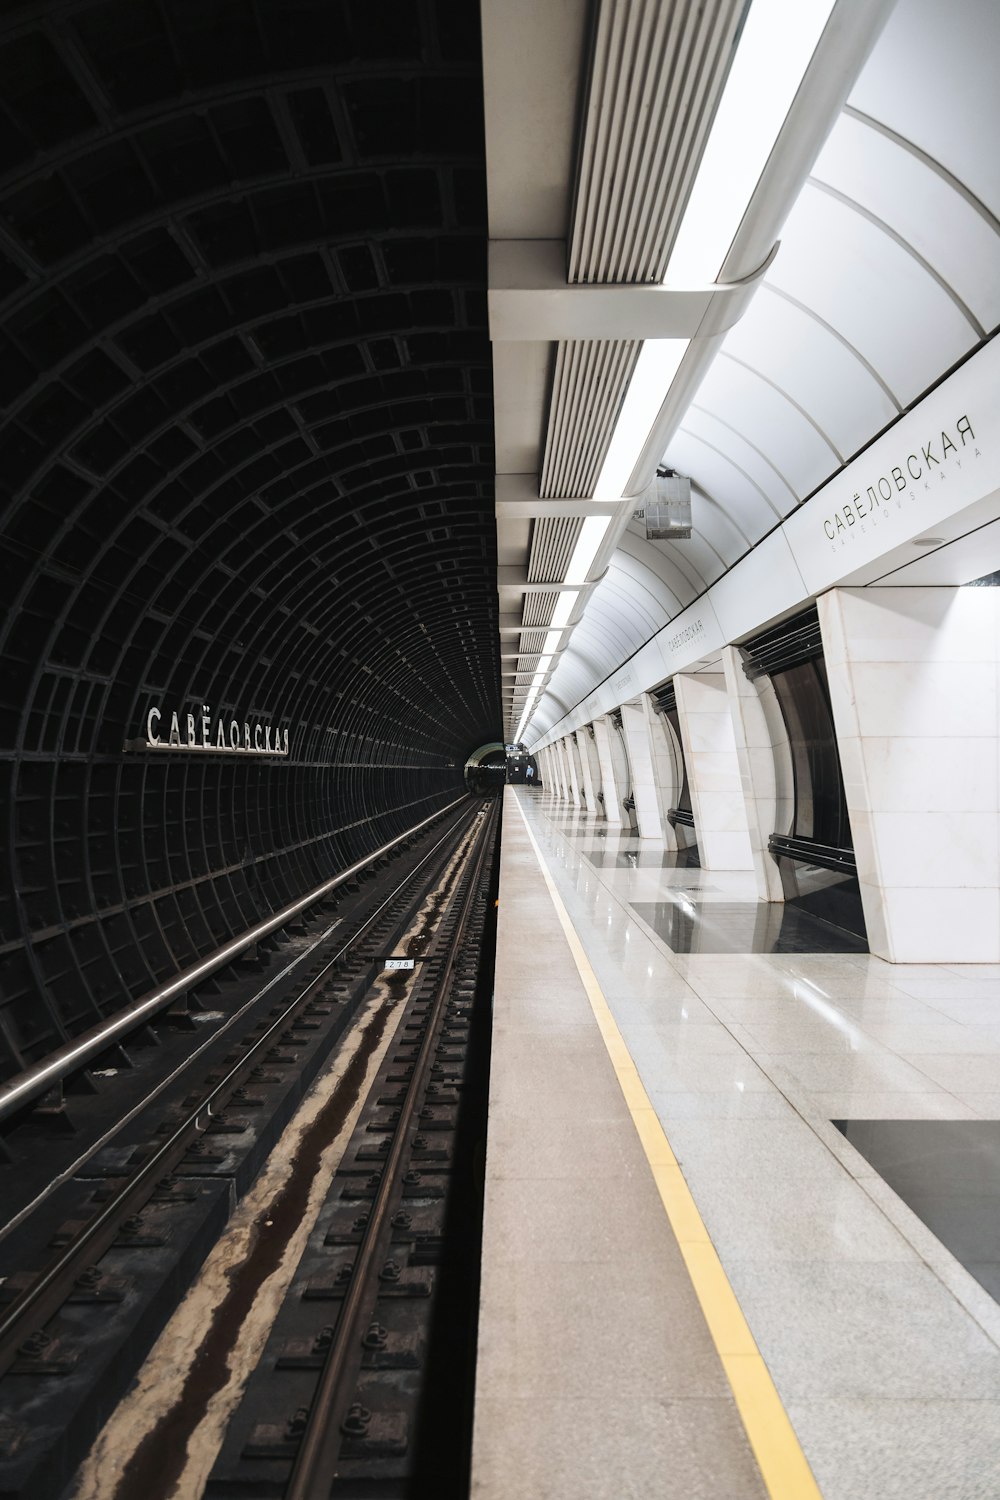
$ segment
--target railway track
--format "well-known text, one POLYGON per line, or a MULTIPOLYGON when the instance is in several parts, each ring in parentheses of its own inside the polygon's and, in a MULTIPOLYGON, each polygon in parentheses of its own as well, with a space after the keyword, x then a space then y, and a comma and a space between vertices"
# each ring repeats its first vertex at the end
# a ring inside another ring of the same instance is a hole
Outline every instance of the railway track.
MULTIPOLYGON (((258 1008, 243 1006, 231 1035, 220 1035, 145 1113, 130 1114, 119 1135, 106 1131, 94 1151, 36 1212, 50 1233, 47 1254, 6 1275, 0 1288, 0 1496, 24 1500, 53 1500, 63 1489, 224 1227, 235 1202, 247 1191, 314 1078, 327 1063, 395 946, 482 819, 475 804, 469 805, 417 839, 398 841, 408 869, 395 878, 384 853, 363 875, 377 876, 375 890, 357 904, 349 929, 337 923, 308 955, 308 967, 274 990, 268 982, 258 1008)), ((37 1246, 30 1215, 21 1213, 10 1243, 37 1246)))
POLYGON ((467 1493, 481 1213, 481 1151, 484 1138, 492 953, 483 938, 494 912, 493 812, 448 901, 408 999, 407 1008, 378 1072, 269 1339, 204 1493, 213 1500, 271 1496, 292 1500, 328 1500, 334 1497, 456 1497, 467 1493))

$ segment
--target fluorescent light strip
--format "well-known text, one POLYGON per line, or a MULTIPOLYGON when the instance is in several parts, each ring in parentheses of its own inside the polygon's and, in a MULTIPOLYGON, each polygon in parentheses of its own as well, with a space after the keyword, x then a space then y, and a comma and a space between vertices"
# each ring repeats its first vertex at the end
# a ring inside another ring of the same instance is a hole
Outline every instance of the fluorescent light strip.
POLYGON ((616 425, 612 440, 597 481, 593 498, 598 501, 620 501, 626 493, 626 486, 689 344, 689 340, 647 340, 642 346, 616 425))
POLYGON ((715 282, 833 8, 834 0, 752 0, 669 262, 664 284, 681 288, 715 282))
POLYGON ((579 592, 574 590, 565 590, 559 593, 548 629, 562 629, 566 624, 579 597, 579 592))
POLYGON ((564 582, 570 584, 580 584, 584 583, 612 520, 609 516, 592 516, 584 520, 581 531, 568 566, 564 582))

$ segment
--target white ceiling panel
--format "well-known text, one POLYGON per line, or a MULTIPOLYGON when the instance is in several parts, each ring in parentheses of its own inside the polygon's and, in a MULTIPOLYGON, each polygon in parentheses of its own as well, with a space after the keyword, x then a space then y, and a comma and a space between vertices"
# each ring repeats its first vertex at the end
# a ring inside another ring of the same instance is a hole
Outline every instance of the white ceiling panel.
POLYGON ((900 0, 851 94, 849 104, 880 120, 942 164, 1000 217, 1000 159, 996 133, 997 65, 1000 54, 1000 4, 995 0, 900 0))
POLYGON ((767 279, 816 312, 842 334, 880 374, 902 405, 909 404, 978 341, 976 332, 946 292, 913 256, 861 214, 811 184, 806 185, 784 231, 782 245, 767 279))
MULTIPOLYGON (((724 498, 714 499, 711 494, 692 491, 692 509, 693 531, 703 538, 716 554, 725 568, 732 566, 752 545, 751 540, 739 526, 737 517, 729 512, 728 503, 724 498)), ((685 545, 683 541, 679 541, 674 545, 681 547, 685 545)))
POLYGON ((701 593, 724 569, 718 555, 693 528, 691 538, 681 541, 667 541, 647 544, 657 549, 662 549, 673 557, 678 566, 693 579, 695 594, 701 593))
POLYGON ((699 404, 729 422, 770 456, 800 499, 809 493, 837 467, 841 461, 835 448, 796 404, 794 399, 776 388, 754 370, 726 355, 725 344, 698 392, 699 404))
POLYGON ((700 591, 700 586, 692 579, 690 565, 687 572, 683 571, 673 553, 664 544, 646 543, 640 523, 633 523, 622 537, 615 558, 616 565, 626 566, 625 559, 641 556, 642 564, 657 580, 665 591, 666 618, 671 618, 689 603, 700 591))
POLYGON ((750 364, 777 385, 794 393, 794 398, 828 437, 840 455, 851 456, 871 437, 873 420, 878 428, 894 418, 898 411, 890 396, 854 349, 808 310, 790 302, 766 284, 742 320, 727 335, 724 349, 750 364))
MULTIPOLYGON (((705 582, 690 552, 678 552, 676 544, 660 541, 646 542, 643 522, 633 522, 619 544, 619 551, 624 549, 666 580, 671 588, 687 603, 705 587, 705 582)), ((616 553, 615 562, 619 559, 616 553)))
POLYGON ((681 432, 708 444, 721 453, 752 481, 761 495, 766 507, 762 515, 772 514, 768 526, 798 504, 797 496, 767 454, 717 415, 694 403, 688 410, 681 432))
MULTIPOLYGON (((697 487, 725 506, 739 532, 744 548, 782 518, 780 512, 757 482, 740 467, 734 455, 739 443, 737 436, 700 413, 689 412, 685 425, 670 444, 670 463, 682 474, 697 474, 697 487), (699 435, 698 428, 711 429, 712 437, 699 435)), ((795 503, 795 497, 782 484, 779 491, 790 509, 795 503)), ((777 488, 772 469, 769 476, 777 488)))
POLYGON ((1000 321, 1000 241, 993 223, 966 198, 954 183, 925 160, 866 122, 843 114, 814 168, 813 177, 850 197, 906 241, 953 290, 986 330, 1000 321))
MULTIPOLYGON (((665 618, 669 619, 677 607, 676 597, 659 574, 651 569, 645 561, 637 560, 621 547, 615 556, 615 573, 627 580, 626 586, 641 604, 646 614, 655 619, 665 618)), ((609 573, 609 582, 614 581, 609 573)))

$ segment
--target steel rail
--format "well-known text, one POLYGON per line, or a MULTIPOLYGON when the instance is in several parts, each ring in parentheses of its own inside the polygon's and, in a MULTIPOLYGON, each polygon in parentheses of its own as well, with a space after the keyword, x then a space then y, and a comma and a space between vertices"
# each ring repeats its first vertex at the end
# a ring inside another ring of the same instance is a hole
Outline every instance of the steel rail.
POLYGON ((289 904, 202 959, 180 971, 172 980, 147 993, 131 1006, 116 1013, 71 1040, 34 1065, 0 1084, 0 1123, 34 1099, 40 1097, 174 1001, 326 897, 369 866, 464 801, 464 794, 303 896, 289 904))
MULTIPOLYGON (((495 810, 484 823, 473 869, 437 985, 437 994, 427 1022, 388 1154, 358 1248, 350 1281, 342 1306, 283 1500, 328 1500, 342 1438, 341 1427, 356 1376, 349 1363, 355 1355, 371 1291, 371 1273, 384 1251, 384 1232, 399 1182, 400 1167, 409 1142, 414 1116, 423 1095, 423 1089, 449 991, 452 973, 480 887, 480 879, 496 821, 495 810)), ((441 932, 448 913, 443 914, 441 932)))
POLYGON ((231 1092, 265 1049, 273 1044, 275 1033, 288 1026, 296 1012, 323 982, 330 969, 362 938, 386 908, 456 832, 457 824, 453 824, 375 909, 346 943, 333 955, 229 1071, 199 1101, 165 1141, 119 1192, 115 1194, 0 1316, 0 1377, 10 1367, 26 1334, 45 1325, 58 1310, 76 1276, 106 1253, 116 1238, 121 1222, 144 1206, 157 1182, 184 1153, 189 1143, 207 1130, 213 1118, 212 1109, 227 1092, 231 1092))

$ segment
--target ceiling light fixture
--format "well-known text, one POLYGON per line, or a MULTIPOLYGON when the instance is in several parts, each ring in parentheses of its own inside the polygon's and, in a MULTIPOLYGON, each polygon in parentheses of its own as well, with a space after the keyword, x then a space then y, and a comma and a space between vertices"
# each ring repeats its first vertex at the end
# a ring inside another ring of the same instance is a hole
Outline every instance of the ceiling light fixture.
POLYGON ((585 582, 611 522, 611 516, 592 516, 584 520, 583 524, 566 572, 564 582, 570 584, 581 584, 585 582))
POLYGON ((566 624, 579 597, 579 590, 568 589, 560 592, 557 599, 552 618, 548 628, 561 630, 566 624))
POLYGON ((670 258, 664 285, 680 287, 700 286, 716 280, 833 8, 834 0, 752 0, 670 258))
POLYGON ((688 339, 647 340, 641 348, 615 428, 613 437, 596 483, 593 500, 619 502, 626 493, 626 486, 689 344, 688 339))

